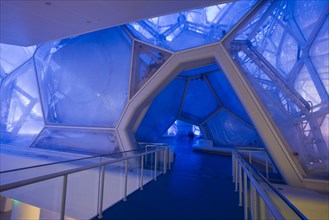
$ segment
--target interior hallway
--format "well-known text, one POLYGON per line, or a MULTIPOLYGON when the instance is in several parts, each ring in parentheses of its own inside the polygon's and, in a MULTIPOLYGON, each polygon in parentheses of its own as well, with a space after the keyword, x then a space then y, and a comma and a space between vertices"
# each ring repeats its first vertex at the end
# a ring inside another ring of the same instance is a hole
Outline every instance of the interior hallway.
POLYGON ((187 139, 173 140, 173 149, 176 155, 175 162, 171 170, 165 175, 158 177, 157 182, 153 181, 145 186, 143 191, 137 191, 128 197, 126 202, 120 202, 103 212, 103 219, 120 220, 132 219, 137 220, 141 219, 146 220, 158 220, 163 219, 170 220, 174 219, 181 220, 185 219, 192 220, 239 219, 243 219, 243 207, 238 207, 238 193, 234 193, 234 186, 231 175, 231 157, 227 156, 193 152, 187 139))

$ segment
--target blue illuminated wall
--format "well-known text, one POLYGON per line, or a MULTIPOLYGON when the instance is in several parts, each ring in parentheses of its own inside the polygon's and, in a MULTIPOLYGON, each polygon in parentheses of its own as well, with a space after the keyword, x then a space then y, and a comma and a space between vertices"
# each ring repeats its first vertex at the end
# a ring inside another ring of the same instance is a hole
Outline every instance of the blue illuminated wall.
POLYGON ((128 99, 132 45, 132 41, 121 27, 108 29, 37 46, 27 48, 1 44, 1 139, 0 143, 13 145, 66 151, 79 153, 96 154, 112 153, 120 149, 115 128, 128 99))
POLYGON ((191 10, 167 15, 134 22, 127 25, 127 27, 133 34, 137 38, 145 42, 161 47, 174 51, 179 51, 212 43, 220 40, 251 8, 256 2, 256 0, 243 0, 240 1, 215 5, 204 8, 191 10))
POLYGON ((261 141, 250 119, 222 71, 214 64, 198 68, 181 72, 153 101, 145 115, 136 133, 136 139, 139 141, 149 141, 153 142, 162 136, 173 123, 177 119, 199 126, 205 137, 214 141, 215 147, 256 146, 263 146, 261 141))
MULTIPOLYGON (((127 105, 170 59, 175 53, 222 41, 262 104, 289 146, 289 151, 302 166, 307 176, 325 177, 328 173, 329 125, 329 66, 328 1, 317 0, 281 1, 263 1, 257 12, 240 21, 249 11, 257 1, 243 0, 157 17, 83 35, 35 46, 27 47, 0 44, 0 103, 0 144, 27 147, 31 147, 91 154, 110 153, 125 148, 121 145, 117 127, 127 105)), ((136 141, 155 141, 178 119, 200 127, 205 138, 212 139, 217 146, 264 146, 249 117, 225 75, 217 65, 212 64, 194 69, 181 71, 153 100, 148 100, 150 105, 135 133, 136 141)))
POLYGON ((252 16, 245 20, 225 42, 226 46, 248 81, 267 109, 269 114, 290 146, 289 152, 302 166, 307 176, 318 177, 328 177, 329 137, 329 66, 328 1, 316 0, 318 1, 275 1, 270 4, 265 4, 252 16))

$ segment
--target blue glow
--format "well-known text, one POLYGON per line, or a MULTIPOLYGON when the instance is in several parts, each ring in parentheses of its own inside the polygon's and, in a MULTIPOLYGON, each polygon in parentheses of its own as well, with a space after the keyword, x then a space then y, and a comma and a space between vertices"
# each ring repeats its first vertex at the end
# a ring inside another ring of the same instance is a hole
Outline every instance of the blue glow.
POLYGON ((147 111, 143 119, 136 132, 136 139, 143 142, 148 141, 154 142, 165 133, 170 126, 174 123, 178 116, 185 85, 185 80, 179 79, 174 79, 153 101, 151 105, 147 111))
POLYGON ((200 75, 200 77, 191 78, 189 81, 187 90, 186 94, 184 98, 183 106, 181 116, 195 122, 195 124, 200 124, 205 120, 218 109, 220 105, 215 96, 209 87, 204 75, 200 75))
POLYGON ((41 46, 36 53, 36 61, 41 94, 44 101, 43 106, 45 113, 46 122, 50 124, 57 124, 81 126, 98 126, 115 127, 116 124, 126 104, 128 97, 128 85, 130 73, 131 53, 131 44, 124 36, 125 33, 119 28, 113 28, 79 36, 75 38, 63 40, 55 45, 52 43, 41 46))
POLYGON ((200 136, 201 134, 200 128, 198 126, 190 124, 180 120, 176 120, 169 128, 165 134, 163 135, 172 137, 177 136, 183 136, 187 137, 188 133, 188 132, 192 131, 193 132, 195 136, 200 136))
POLYGON ((260 144, 258 136, 253 127, 248 125, 235 116, 225 110, 222 110, 216 114, 213 118, 206 123, 205 128, 208 134, 214 142, 215 146, 237 146, 241 147, 246 146, 257 146, 260 144))
POLYGON ((29 146, 44 127, 44 123, 37 83, 36 75, 33 63, 34 62, 30 60, 18 69, 5 78, 2 84, 0 92, 1 102, 0 111, 1 115, 0 140, 0 144, 9 144, 21 146, 29 146))
POLYGON ((12 45, 4 44, 0 43, 0 49, 1 53, 0 60, 0 81, 21 65, 32 57, 36 49, 36 46, 25 47, 12 45))
POLYGON ((290 153, 298 155, 297 159, 303 167, 307 176, 316 176, 321 178, 328 175, 329 149, 328 129, 329 103, 329 54, 328 15, 328 1, 317 0, 313 1, 283 1, 274 2, 258 11, 255 16, 245 21, 245 25, 236 29, 232 39, 228 39, 225 43, 231 52, 232 56, 245 74, 250 83, 263 102, 271 116, 290 145, 290 153))
POLYGON ((211 6, 204 8, 191 10, 167 15, 153 18, 141 21, 134 22, 127 25, 128 29, 132 32, 135 37, 146 42, 174 51, 178 51, 203 45, 215 42, 221 39, 242 17, 256 2, 255 0, 252 1, 248 0, 233 2, 211 6))
POLYGON ((132 69, 132 75, 130 91, 130 98, 134 96, 137 91, 145 84, 164 63, 168 60, 171 54, 163 50, 135 41, 134 44, 133 60, 132 69))

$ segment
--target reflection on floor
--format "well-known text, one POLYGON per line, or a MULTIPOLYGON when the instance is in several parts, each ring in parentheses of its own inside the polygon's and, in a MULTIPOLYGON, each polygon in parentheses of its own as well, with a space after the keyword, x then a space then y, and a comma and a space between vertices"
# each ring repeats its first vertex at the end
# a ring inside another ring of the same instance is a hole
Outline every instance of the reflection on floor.
POLYGON ((157 220, 164 219, 169 220, 174 219, 203 220, 226 219, 243 219, 243 208, 238 206, 238 194, 234 192, 234 186, 231 175, 231 158, 227 156, 216 155, 193 152, 191 148, 192 143, 187 138, 181 139, 161 140, 173 143, 173 149, 176 155, 175 163, 171 171, 165 175, 160 176, 156 182, 152 182, 145 186, 143 191, 138 191, 129 196, 126 202, 120 202, 110 208, 103 213, 105 219, 113 219, 117 220, 130 219, 157 220))
MULTIPOLYGON (((3 212, 0 211, 0 219, 3 220, 15 220, 19 219, 24 220, 36 220, 40 219, 45 220, 56 220, 60 218, 60 214, 51 211, 27 204, 16 200, 10 200, 12 199, 8 200, 13 204, 9 206, 11 207, 9 211, 3 212)), ((65 220, 73 220, 72 218, 66 217, 65 216, 65 220)))

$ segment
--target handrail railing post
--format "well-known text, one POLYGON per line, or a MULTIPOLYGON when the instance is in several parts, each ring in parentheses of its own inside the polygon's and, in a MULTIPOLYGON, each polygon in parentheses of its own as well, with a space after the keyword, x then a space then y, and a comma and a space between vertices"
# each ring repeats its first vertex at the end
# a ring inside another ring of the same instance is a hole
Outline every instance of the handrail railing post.
POLYGON ((243 193, 242 184, 242 168, 240 164, 239 165, 239 206, 243 206, 242 197, 242 191, 243 193))
POLYGON ((266 173, 266 178, 269 179, 268 165, 268 157, 266 151, 265 153, 265 159, 266 173))
POLYGON ((168 161, 168 169, 171 170, 171 166, 170 155, 170 149, 168 146, 167 151, 167 153, 168 157, 167 155, 168 161))
POLYGON ((154 158, 155 156, 154 161, 155 161, 154 164, 155 162, 154 167, 154 179, 156 182, 157 178, 157 151, 155 151, 154 155, 155 153, 154 158))
POLYGON ((255 188, 252 184, 251 186, 251 191, 250 189, 251 199, 251 211, 252 219, 257 219, 257 204, 256 199, 257 193, 255 188))
POLYGON ((235 171, 234 173, 235 170, 235 166, 234 168, 235 161, 234 154, 232 151, 232 181, 234 184, 235 180, 235 171))
POLYGON ((127 198, 127 188, 128 174, 128 165, 129 167, 128 159, 126 159, 125 164, 125 181, 124 192, 124 196, 123 201, 126 201, 127 200, 126 196, 127 198))
POLYGON ((164 148, 162 151, 163 155, 163 171, 165 175, 167 171, 166 162, 166 149, 168 148, 164 148))
POLYGON ((237 157, 235 154, 235 167, 234 165, 235 169, 235 192, 238 192, 238 181, 239 183, 238 176, 238 165, 239 167, 238 162, 236 157, 237 157))
POLYGON ((64 175, 63 177, 63 181, 62 196, 61 206, 60 219, 63 220, 64 220, 65 216, 65 210, 66 200, 67 184, 67 175, 64 175))
POLYGON ((243 180, 244 186, 244 219, 247 220, 248 220, 248 182, 247 175, 244 171, 244 182, 243 180))
POLYGON ((101 166, 101 170, 99 190, 99 196, 98 215, 98 219, 102 219, 103 218, 102 214, 103 208, 103 203, 104 187, 104 178, 105 170, 105 166, 103 166, 105 165, 101 166))
POLYGON ((140 190, 143 190, 143 183, 144 169, 144 155, 142 155, 141 158, 141 169, 140 184, 140 190))

